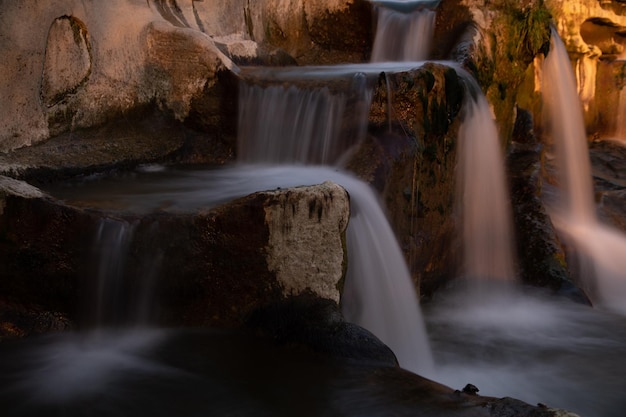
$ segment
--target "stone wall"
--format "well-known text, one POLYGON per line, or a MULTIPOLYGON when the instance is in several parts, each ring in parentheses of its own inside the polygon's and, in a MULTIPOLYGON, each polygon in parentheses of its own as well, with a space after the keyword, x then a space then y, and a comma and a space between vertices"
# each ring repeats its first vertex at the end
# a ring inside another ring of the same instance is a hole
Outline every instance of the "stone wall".
MULTIPOLYGON (((268 64, 352 61, 364 61, 370 42, 370 27, 361 23, 369 20, 371 9, 367 2, 356 0, 315 1, 285 0, 243 1, 208 1, 116 0, 86 3, 78 0, 56 0, 45 2, 28 0, 3 4, 3 24, 0 30, 0 53, 8 64, 0 67, 0 98, 0 151, 4 152, 37 143, 64 132, 102 124, 119 118, 139 107, 154 103, 177 120, 184 121, 192 110, 194 99, 221 100, 216 86, 223 71, 238 71, 234 62, 252 62, 268 64)), ((220 125, 209 125, 203 129, 218 129, 220 125)))

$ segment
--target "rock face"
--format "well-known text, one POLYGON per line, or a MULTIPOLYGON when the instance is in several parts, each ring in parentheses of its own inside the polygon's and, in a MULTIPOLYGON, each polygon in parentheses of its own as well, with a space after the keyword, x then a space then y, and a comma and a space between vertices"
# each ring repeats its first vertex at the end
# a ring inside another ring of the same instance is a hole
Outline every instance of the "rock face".
POLYGON ((130 297, 126 302, 118 303, 116 308, 130 316, 137 301, 132 299, 132 294, 142 292, 141 286, 147 272, 155 286, 156 298, 162 306, 158 321, 162 323, 194 325, 235 325, 252 309, 278 299, 307 292, 338 303, 345 269, 344 236, 349 214, 348 194, 332 182, 316 186, 257 193, 211 210, 184 215, 161 213, 139 217, 129 214, 106 218, 103 213, 63 205, 42 194, 39 190, 20 181, 3 178, 0 223, 1 291, 5 300, 15 299, 43 310, 62 313, 75 320, 87 315, 81 311, 79 300, 90 300, 89 294, 100 273, 96 270, 103 260, 93 259, 92 250, 107 227, 128 237, 126 252, 121 254, 120 273, 124 278, 122 298, 130 297), (165 256, 168 262, 158 262, 165 256))
POLYGON ((41 93, 44 104, 50 107, 65 99, 87 81, 90 74, 92 65, 91 46, 84 23, 72 16, 63 16, 55 20, 50 28, 45 49, 45 55, 41 93))
POLYGON ((619 104, 619 93, 623 88, 624 84, 622 56, 626 51, 626 39, 624 35, 626 28, 626 10, 622 1, 612 0, 601 1, 589 0, 570 1, 550 0, 545 2, 554 17, 559 34, 563 40, 571 58, 576 77, 579 96, 583 104, 586 126, 590 137, 611 135, 615 134, 619 104))
POLYGON ((457 268, 454 213, 456 141, 460 121, 458 116, 465 93, 458 75, 452 68, 434 64, 430 64, 413 72, 381 76, 375 90, 370 118, 373 129, 370 137, 355 156, 348 166, 376 188, 381 194, 397 237, 408 261, 415 282, 425 295, 431 295, 433 290, 455 276, 457 268), (391 108, 387 107, 391 93, 391 108))
MULTIPOLYGON (((42 141, 64 132, 95 126, 118 119, 137 108, 153 103, 179 121, 186 121, 197 107, 228 107, 222 94, 223 74, 238 70, 234 62, 271 64, 350 61, 358 62, 365 59, 371 39, 369 26, 360 24, 370 18, 371 8, 365 1, 336 0, 331 3, 319 0, 306 2, 269 0, 251 2, 242 0, 209 2, 151 0, 144 2, 125 0, 88 4, 78 0, 57 0, 45 3, 30 0, 18 3, 3 4, 3 24, 0 30, 0 54, 14 64, 0 68, 0 79, 11 80, 0 85, 0 150, 5 152, 42 141)), ((223 131, 228 121, 216 118, 199 126, 205 131, 223 131)))

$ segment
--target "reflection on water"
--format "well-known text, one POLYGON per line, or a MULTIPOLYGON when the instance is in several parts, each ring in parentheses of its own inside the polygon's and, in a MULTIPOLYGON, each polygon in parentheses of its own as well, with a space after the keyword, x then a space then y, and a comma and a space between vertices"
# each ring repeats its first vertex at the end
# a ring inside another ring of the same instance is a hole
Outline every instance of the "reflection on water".
POLYGON ((501 397, 511 396, 533 404, 542 403, 551 407, 568 409, 583 416, 608 417, 623 417, 626 404, 626 317, 534 292, 515 293, 508 290, 502 292, 494 290, 489 296, 473 297, 465 291, 452 291, 424 310, 435 358, 437 371, 436 380, 454 388, 461 388, 470 382, 478 387, 481 395, 501 397))

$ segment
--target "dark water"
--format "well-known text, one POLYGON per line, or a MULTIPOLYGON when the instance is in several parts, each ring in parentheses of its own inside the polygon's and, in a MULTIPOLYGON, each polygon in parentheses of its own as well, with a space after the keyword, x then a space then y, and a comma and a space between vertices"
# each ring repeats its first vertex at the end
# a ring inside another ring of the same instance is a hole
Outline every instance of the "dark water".
POLYGON ((319 360, 314 353, 282 349, 245 334, 219 331, 138 329, 130 331, 104 331, 87 334, 62 334, 0 345, 0 409, 3 416, 118 416, 122 415, 145 416, 264 416, 323 415, 319 407, 329 408, 332 402, 326 390, 335 371, 331 363, 319 360))
POLYGON ((509 396, 534 404, 542 403, 552 407, 570 410, 583 416, 598 417, 618 417, 626 415, 626 317, 607 311, 591 308, 534 291, 515 289, 510 291, 472 294, 470 289, 457 292, 450 292, 426 308, 424 312, 437 369, 433 379, 452 387, 459 388, 470 382, 480 389, 479 395, 502 397, 509 396))

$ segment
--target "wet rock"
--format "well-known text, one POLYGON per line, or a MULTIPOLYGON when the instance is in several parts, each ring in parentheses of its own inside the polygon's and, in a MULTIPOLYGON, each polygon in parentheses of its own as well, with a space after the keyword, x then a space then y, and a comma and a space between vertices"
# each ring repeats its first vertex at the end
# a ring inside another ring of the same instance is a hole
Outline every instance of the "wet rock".
POLYGON ((156 213, 144 216, 129 213, 112 216, 107 213, 67 206, 18 181, 8 179, 3 181, 2 213, 0 217, 0 293, 23 304, 35 304, 45 311, 57 311, 73 320, 84 317, 79 300, 87 300, 98 274, 99 258, 92 252, 104 217, 110 222, 131 227, 133 231, 122 266, 124 279, 122 295, 115 306, 123 313, 132 310, 133 294, 141 293, 146 277, 154 282, 156 298, 160 307, 156 321, 169 324, 236 326, 246 313, 256 307, 292 295, 311 292, 322 298, 338 301, 345 267, 343 235, 347 226, 349 205, 347 193, 337 185, 326 183, 322 185, 257 193, 216 208, 187 214, 156 213))
POLYGON ((601 220, 613 225, 626 232, 626 178, 624 174, 626 171, 626 147, 620 142, 604 140, 606 141, 597 141, 590 144, 590 157, 595 184, 594 187, 598 204, 598 214, 601 220))
POLYGON ((303 293, 297 296, 262 307, 252 312, 246 320, 246 326, 259 335, 270 338, 281 344, 293 346, 302 346, 334 358, 351 359, 366 363, 375 363, 388 366, 397 366, 397 361, 392 351, 370 332, 354 324, 345 321, 337 304, 327 299, 321 299, 310 293, 303 293))
POLYGON ((41 334, 45 334, 55 332, 67 331, 73 328, 73 324, 66 315, 56 312, 42 310, 39 306, 33 305, 25 305, 2 299, 0 299, 0 342, 41 334))
POLYGON ((491 413, 489 414, 493 417, 516 417, 520 416, 537 417, 579 417, 578 415, 564 410, 549 408, 544 405, 538 406, 535 407, 516 399, 506 397, 490 403, 489 406, 491 413))
POLYGON ((463 389, 462 392, 463 392, 470 395, 477 395, 477 394, 479 391, 479 389, 475 386, 471 384, 467 384, 463 389))
MULTIPOLYGON (((127 115, 129 119, 108 123, 100 126, 62 134, 46 142, 19 149, 7 154, 0 154, 0 173, 10 177, 43 183, 77 175, 87 175, 104 171, 132 167, 139 164, 157 161, 174 160, 188 161, 194 158, 191 151, 187 151, 188 143, 194 140, 196 133, 179 122, 162 114, 154 105, 148 105, 127 115), (122 138, 125 140, 112 140, 112 138, 122 138)), ((218 140, 209 140, 203 135, 204 146, 211 146, 213 161, 204 157, 203 162, 221 163, 231 157, 232 148, 218 140)))
POLYGON ((541 149, 539 145, 528 145, 513 144, 507 158, 507 167, 510 185, 516 241, 517 254, 522 282, 536 286, 549 288, 553 291, 583 303, 589 303, 588 299, 582 290, 576 287, 571 279, 571 274, 566 263, 566 255, 550 218, 541 200, 542 185, 541 166, 541 149))
POLYGON ((414 72, 382 75, 375 90, 370 117, 370 136, 355 155, 348 167, 374 186, 381 194, 393 228, 402 248, 414 279, 424 295, 431 295, 434 290, 454 276, 457 264, 453 209, 455 187, 456 139, 460 121, 458 117, 464 92, 456 72, 451 68, 439 65, 429 64, 414 72), (389 93, 392 97, 392 108, 388 107, 389 93))

